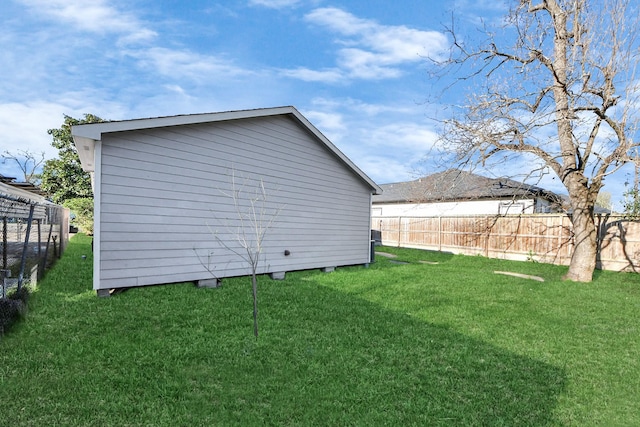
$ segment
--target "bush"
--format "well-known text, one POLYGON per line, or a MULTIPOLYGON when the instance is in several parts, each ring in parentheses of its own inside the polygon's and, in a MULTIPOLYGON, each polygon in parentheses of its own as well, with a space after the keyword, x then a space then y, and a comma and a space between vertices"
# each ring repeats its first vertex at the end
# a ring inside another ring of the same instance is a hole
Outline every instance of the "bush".
POLYGON ((22 301, 26 306, 29 296, 29 289, 25 286, 21 286, 20 289, 16 289, 16 291, 12 293, 7 297, 12 300, 17 300, 22 301))
POLYGON ((77 227, 83 232, 89 235, 93 234, 94 221, 93 214, 93 198, 75 198, 73 199, 69 199, 63 202, 63 206, 69 209, 75 215, 70 224, 77 227))
POLYGON ((0 335, 8 331, 9 329, 16 321, 24 316, 26 312, 27 302, 29 296, 29 292, 28 288, 23 286, 21 289, 17 290, 5 298, 0 298, 0 335))

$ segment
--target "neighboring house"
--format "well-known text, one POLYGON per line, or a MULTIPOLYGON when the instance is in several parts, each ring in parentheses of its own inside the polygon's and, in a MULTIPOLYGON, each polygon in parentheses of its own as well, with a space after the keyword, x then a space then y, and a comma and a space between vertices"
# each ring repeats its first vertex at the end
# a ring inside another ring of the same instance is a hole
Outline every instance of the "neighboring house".
POLYGON ((107 295, 110 289, 189 281, 204 281, 251 274, 249 266, 234 250, 241 252, 236 238, 240 229, 248 225, 239 221, 234 202, 246 209, 261 181, 267 193, 268 204, 265 208, 269 216, 279 209, 279 214, 267 232, 258 273, 270 273, 275 277, 283 277, 286 271, 364 264, 370 261, 370 231, 371 197, 381 189, 293 107, 274 108, 108 122, 73 126, 72 133, 84 169, 92 174, 95 198, 94 261, 94 289, 101 295, 107 295), (239 192, 235 201, 233 179, 239 192))
POLYGON ((519 214, 546 213, 561 211, 561 199, 558 195, 538 187, 503 178, 490 178, 455 169, 451 169, 412 181, 380 185, 384 193, 373 197, 372 216, 420 216, 424 217, 474 215, 519 214))
MULTIPOLYGON (((12 264, 21 262, 21 269, 25 267, 27 258, 32 262, 34 256, 41 260, 46 257, 49 244, 53 241, 54 249, 62 253, 66 247, 69 237, 69 211, 62 206, 53 204, 44 197, 42 191, 36 186, 26 183, 15 183, 13 178, 0 175, 0 220, 3 231, 3 238, 0 244, 0 250, 3 254, 0 268, 5 269, 12 264), (24 252, 25 244, 29 252, 24 252), (25 253, 25 259, 21 256, 25 253)), ((17 278, 16 283, 23 279, 17 278)), ((39 269, 35 269, 37 274, 39 269)))
POLYGON ((27 182, 16 182, 16 177, 8 177, 0 174, 0 184, 6 184, 17 189, 23 190, 40 196, 39 199, 44 200, 45 194, 41 188, 31 183, 27 182))
POLYGON ((28 218, 31 204, 35 207, 31 218, 38 220, 45 219, 45 206, 52 204, 45 199, 40 193, 40 191, 30 191, 31 185, 18 185, 23 183, 13 183, 14 178, 10 178, 0 175, 0 217, 5 218, 28 218))

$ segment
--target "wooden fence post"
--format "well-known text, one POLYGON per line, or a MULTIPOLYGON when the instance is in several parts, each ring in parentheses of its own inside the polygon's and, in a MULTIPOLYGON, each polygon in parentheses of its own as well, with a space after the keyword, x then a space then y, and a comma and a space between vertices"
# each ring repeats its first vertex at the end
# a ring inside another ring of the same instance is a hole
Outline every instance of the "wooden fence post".
POLYGON ((485 257, 489 258, 489 245, 490 237, 493 227, 489 227, 487 223, 485 226, 486 231, 485 236, 485 245, 484 243, 485 249, 485 257))
POLYGON ((438 250, 441 251, 442 251, 442 218, 440 215, 438 218, 438 250))

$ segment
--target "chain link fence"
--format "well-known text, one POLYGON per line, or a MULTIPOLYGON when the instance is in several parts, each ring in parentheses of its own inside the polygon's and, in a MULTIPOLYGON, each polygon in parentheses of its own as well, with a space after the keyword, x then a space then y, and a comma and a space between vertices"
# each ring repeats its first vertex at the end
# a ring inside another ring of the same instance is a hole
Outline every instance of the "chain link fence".
POLYGON ((61 255, 67 245, 69 237, 69 211, 63 207, 47 201, 44 197, 15 189, 9 186, 0 185, 0 276, 2 289, 0 297, 5 297, 8 290, 13 287, 19 288, 28 283, 35 283, 43 276, 47 268, 51 266, 61 255))

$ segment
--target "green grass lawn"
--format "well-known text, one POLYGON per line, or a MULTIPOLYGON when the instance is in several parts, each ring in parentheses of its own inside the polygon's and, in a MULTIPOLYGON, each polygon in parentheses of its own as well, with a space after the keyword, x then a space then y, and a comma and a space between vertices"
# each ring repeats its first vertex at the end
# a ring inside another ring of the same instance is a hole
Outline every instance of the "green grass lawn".
POLYGON ((133 289, 108 299, 97 298, 91 288, 91 254, 88 237, 74 236, 67 251, 31 297, 27 318, 0 340, 0 426, 115 426, 306 425, 491 426, 495 425, 640 426, 640 277, 636 274, 597 272, 593 284, 562 283, 561 277, 567 268, 541 264, 503 261, 396 248, 381 248, 409 264, 395 264, 380 255, 370 267, 341 268, 330 274, 317 271, 289 273, 283 282, 260 277, 259 302, 260 339, 253 338, 251 285, 248 278, 225 280, 222 289, 200 289, 188 284, 133 289), (545 283, 494 274, 494 269, 542 276, 545 283))

